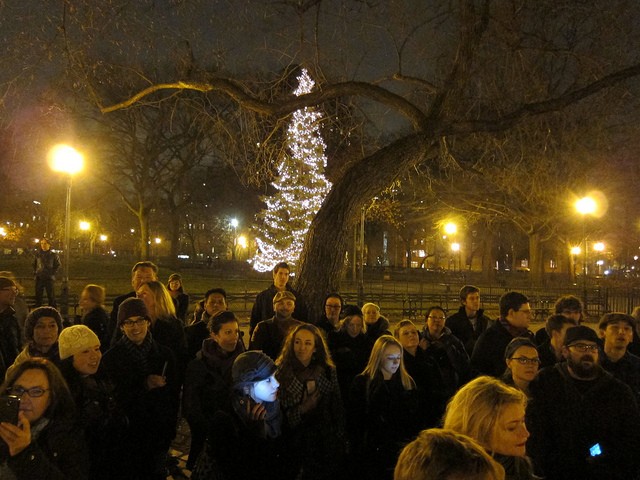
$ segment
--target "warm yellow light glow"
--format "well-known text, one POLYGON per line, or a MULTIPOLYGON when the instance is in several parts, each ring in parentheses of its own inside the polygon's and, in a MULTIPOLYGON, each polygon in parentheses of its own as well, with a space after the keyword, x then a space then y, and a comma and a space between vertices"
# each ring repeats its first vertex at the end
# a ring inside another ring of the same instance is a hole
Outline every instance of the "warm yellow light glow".
POLYGON ((162 240, 158 237, 155 238, 155 243, 158 244, 160 244, 162 240))
POLYGON ((241 235, 242 236, 239 236, 237 241, 239 246, 242 248, 246 248, 247 246, 247 241, 246 237, 241 235))
POLYGON ((575 205, 576 211, 582 215, 590 215, 596 212, 597 207, 597 203, 592 197, 586 196, 576 201, 575 205))
POLYGON ((91 226, 89 222, 85 221, 81 221, 80 220, 79 225, 80 230, 85 231, 86 231, 90 230, 91 226))
POLYGON ((604 251, 605 247, 605 246, 603 242, 598 242, 593 245, 593 249, 596 251, 600 252, 604 251))
POLYGON ((580 255, 581 253, 581 248, 578 246, 574 246, 573 248, 572 246, 570 251, 572 255, 580 255))
POLYGON ((52 170, 73 175, 81 171, 84 165, 84 160, 82 155, 77 150, 67 145, 61 144, 53 147, 49 153, 49 163, 52 170))
POLYGON ((103 234, 99 236, 100 240, 104 242, 105 241, 107 241, 108 237, 108 236, 103 234))
POLYGON ((458 243, 452 243, 451 246, 451 250, 455 252, 461 251, 460 250, 460 244, 458 243))
POLYGON ((4 227, 0 227, 0 236, 6 236, 7 234, 7 233, 4 227))
POLYGON ((447 235, 452 235, 456 233, 457 233, 457 226, 455 223, 449 222, 444 226, 444 230, 447 235))

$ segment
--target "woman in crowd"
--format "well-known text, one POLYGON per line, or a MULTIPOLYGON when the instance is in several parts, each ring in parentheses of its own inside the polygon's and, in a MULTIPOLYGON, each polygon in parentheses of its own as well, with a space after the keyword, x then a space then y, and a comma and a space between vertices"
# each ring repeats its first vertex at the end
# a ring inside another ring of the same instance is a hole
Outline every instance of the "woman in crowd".
POLYGON ((56 364, 60 361, 58 349, 58 338, 59 334, 62 329, 62 318, 59 312, 55 308, 48 306, 44 306, 35 309, 28 315, 25 323, 24 336, 27 343, 16 359, 14 363, 7 371, 7 378, 13 368, 29 358, 38 357, 46 358, 56 364))
POLYGON ((98 336, 101 346, 101 351, 104 353, 108 348, 110 343, 110 339, 108 331, 109 316, 104 307, 105 295, 105 289, 101 285, 89 284, 84 287, 80 297, 79 303, 83 313, 80 323, 87 326, 98 336))
POLYGON ((508 345, 505 350, 506 372, 501 378, 506 384, 518 388, 530 398, 529 388, 529 384, 537 375, 540 364, 540 360, 536 346, 529 338, 523 337, 519 337, 513 339, 508 345))
POLYGON ((59 339, 59 349, 61 361, 60 370, 67 383, 76 407, 77 417, 84 432, 89 450, 91 463, 90 476, 92 480, 119 478, 126 478, 127 465, 122 463, 125 452, 121 449, 127 434, 126 429, 127 419, 116 406, 113 384, 107 379, 100 368, 102 355, 100 341, 97 335, 85 325, 75 325, 62 330, 59 339))
POLYGON ((183 323, 177 319, 175 307, 172 298, 165 286, 161 283, 157 281, 152 281, 143 284, 137 291, 137 297, 143 301, 147 309, 150 322, 150 327, 149 329, 153 336, 154 341, 171 349, 176 361, 179 383, 182 384, 188 358, 188 354, 186 340, 183 323))
POLYGON ((189 295, 184 292, 181 274, 174 273, 170 275, 166 288, 167 287, 168 291, 174 302, 176 312, 176 316, 181 322, 186 323, 186 320, 189 307, 189 295))
POLYGON ((409 375, 415 381, 420 402, 420 408, 421 414, 419 418, 423 427, 431 427, 438 424, 445 408, 438 409, 433 388, 438 376, 437 367, 432 360, 419 345, 420 341, 420 335, 416 326, 411 320, 402 320, 397 325, 394 331, 394 337, 398 340, 402 347, 403 351, 403 363, 406 370, 409 375))
POLYGON ((534 478, 530 461, 526 456, 526 444, 529 434, 525 424, 525 411, 527 399, 523 392, 507 385, 494 377, 481 376, 468 383, 460 389, 448 404, 444 419, 444 428, 469 436, 481 444, 493 458, 504 467, 507 480, 530 480, 534 478))
POLYGON ((285 417, 290 451, 294 457, 289 463, 292 467, 293 476, 300 479, 313 479, 340 478, 344 473, 345 434, 344 429, 344 414, 336 370, 331 358, 323 336, 318 328, 310 324, 296 326, 285 340, 281 353, 276 362, 278 369, 276 376, 280 384, 280 401, 285 417))
POLYGON ((25 360, 9 373, 6 380, 0 388, 3 393, 20 397, 20 408, 17 426, 3 421, 0 425, 0 478, 8 480, 30 480, 39 479, 50 480, 67 479, 72 480, 89 479, 89 457, 82 432, 76 427, 75 411, 74 404, 64 379, 55 365, 43 358, 31 358, 25 360))
POLYGON ((345 306, 345 317, 340 323, 338 330, 328 334, 328 341, 332 358, 335 363, 343 402, 347 400, 351 384, 356 375, 362 372, 368 360, 372 348, 372 344, 365 334, 365 326, 361 310, 356 306, 345 306))
POLYGON ((229 410, 229 393, 232 383, 232 366, 236 358, 246 350, 240 338, 238 320, 232 312, 225 311, 220 313, 209 322, 210 338, 203 342, 201 351, 197 355, 188 365, 185 378, 183 401, 183 415, 188 421, 191 434, 191 443, 187 468, 192 470, 202 448, 214 414, 219 410, 229 410))
POLYGON ((396 465, 394 475, 394 480, 504 480, 505 476, 503 467, 492 459, 478 443, 469 437, 449 430, 435 428, 421 431, 417 438, 403 448, 396 465))
POLYGON ((244 478, 250 480, 280 480, 287 478, 285 472, 286 466, 282 459, 281 427, 282 419, 277 395, 279 384, 275 376, 276 366, 268 356, 258 351, 249 351, 239 355, 234 361, 231 372, 232 378, 232 388, 230 408, 216 411, 209 429, 208 439, 191 478, 195 480, 229 480, 237 478, 244 478))
POLYGON ((351 388, 347 418, 350 442, 353 456, 350 464, 357 470, 351 473, 370 479, 392 479, 393 469, 401 446, 414 437, 420 431, 419 410, 419 399, 414 380, 407 373, 403 364, 402 345, 391 335, 383 335, 375 342, 367 365, 363 372, 355 378, 351 388))
POLYGON ((366 334, 372 345, 381 335, 391 335, 389 328, 389 321, 385 318, 381 316, 379 306, 373 303, 367 303, 363 305, 362 310, 363 315, 366 326, 366 334))
POLYGON ((151 322, 144 302, 137 298, 129 298, 120 305, 118 313, 118 326, 124 334, 103 357, 104 370, 115 385, 115 393, 117 404, 127 416, 130 423, 127 440, 123 446, 128 455, 124 462, 129 465, 129 478, 152 479, 165 479, 166 455, 171 442, 175 438, 180 385, 178 381, 174 357, 170 349, 153 340, 150 330, 151 322))

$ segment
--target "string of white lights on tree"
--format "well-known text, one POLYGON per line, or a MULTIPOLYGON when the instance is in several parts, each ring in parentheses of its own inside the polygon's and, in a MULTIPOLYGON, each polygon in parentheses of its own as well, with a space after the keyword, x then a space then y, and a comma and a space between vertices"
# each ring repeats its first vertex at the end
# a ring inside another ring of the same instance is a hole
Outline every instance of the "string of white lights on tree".
MULTIPOLYGON (((260 223, 256 237, 258 251, 253 260, 253 268, 259 271, 270 271, 278 262, 285 261, 293 265, 298 262, 309 227, 331 187, 331 183, 324 176, 327 160, 325 154, 326 146, 320 133, 320 121, 323 114, 312 107, 306 107, 294 112, 287 133, 287 152, 282 156, 277 167, 278 174, 272 183, 277 192, 272 196, 262 198, 267 207, 259 215, 260 223)), ((309 93, 313 90, 315 83, 308 74, 307 69, 303 69, 298 77, 299 85, 293 93, 297 96, 309 93)))

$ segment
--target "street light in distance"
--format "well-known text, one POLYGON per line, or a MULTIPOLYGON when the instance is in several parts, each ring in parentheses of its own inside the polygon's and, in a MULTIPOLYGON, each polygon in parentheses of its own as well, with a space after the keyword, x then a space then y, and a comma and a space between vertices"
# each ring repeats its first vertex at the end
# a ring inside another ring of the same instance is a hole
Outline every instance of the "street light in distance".
POLYGON ((84 166, 84 156, 71 146, 63 144, 55 145, 50 151, 48 160, 50 166, 53 171, 67 174, 67 182, 65 220, 64 254, 62 287, 61 310, 62 315, 68 315, 69 309, 69 274, 70 252, 70 219, 71 194, 72 180, 73 176, 81 171, 84 166))

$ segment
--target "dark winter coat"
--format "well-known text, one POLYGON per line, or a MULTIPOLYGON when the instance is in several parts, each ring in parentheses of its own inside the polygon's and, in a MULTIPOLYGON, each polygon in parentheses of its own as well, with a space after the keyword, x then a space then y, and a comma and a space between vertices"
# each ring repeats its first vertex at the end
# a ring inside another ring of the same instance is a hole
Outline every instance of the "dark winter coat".
POLYGON ((108 331, 109 317, 105 309, 102 306, 98 306, 86 313, 81 319, 80 323, 91 329, 98 337, 101 343, 101 347, 100 349, 103 353, 107 351, 110 345, 111 338, 108 331))
POLYGON ((364 370, 369 358, 372 349, 372 345, 369 339, 362 333, 354 338, 349 335, 346 331, 338 331, 329 334, 329 346, 332 358, 336 366, 338 380, 343 401, 347 400, 353 379, 364 370))
POLYGON ((599 480, 604 479, 619 480, 636 478, 639 466, 639 457, 632 453, 640 450, 640 413, 631 389, 602 369, 595 380, 576 380, 569 373, 567 363, 560 363, 550 368, 543 369, 529 386, 532 397, 527 410, 527 426, 531 434, 527 446, 527 451, 533 461, 537 474, 544 474, 548 480, 573 479, 599 480), (599 443, 602 455, 591 456, 589 448, 599 443))
POLYGON ((389 322, 386 318, 381 316, 375 323, 366 325, 366 335, 372 345, 373 345, 378 338, 383 335, 392 335, 389 329, 389 322))
POLYGON ((123 447, 128 433, 128 420, 123 411, 118 408, 114 392, 114 386, 101 371, 93 375, 87 376, 81 375, 73 366, 73 360, 72 357, 61 361, 60 370, 68 386, 76 406, 77 417, 80 426, 83 430, 89 451, 91 464, 90 475, 91 480, 118 478, 124 478, 129 466, 123 462, 126 452, 123 447))
MULTIPOLYGON (((278 291, 273 283, 269 288, 259 293, 253 306, 250 318, 250 336, 259 322, 272 318, 275 314, 273 306, 273 298, 278 291)), ((300 321, 306 322, 308 317, 307 307, 301 295, 287 284, 285 288, 293 294, 296 298, 294 311, 292 317, 300 321)))
POLYGON ((303 322, 293 319, 287 321, 274 318, 267 320, 261 321, 257 326, 251 337, 249 348, 251 350, 261 350, 267 355, 275 361, 280 354, 284 340, 291 331, 303 322))
MULTIPOLYGON (((498 378, 503 374, 506 368, 504 357, 506 347, 514 337, 500 321, 497 321, 487 329, 478 339, 470 359, 472 375, 476 376, 481 375, 489 375, 498 378)), ((529 329, 517 336, 529 337, 533 342, 533 334, 529 329)))
POLYGON ((484 309, 479 309, 477 313, 475 328, 468 317, 464 306, 461 306, 457 312, 447 318, 445 323, 446 327, 450 329, 452 334, 462 342, 468 354, 472 353, 476 342, 480 336, 493 322, 490 318, 484 315, 484 309))
POLYGON ((33 266, 34 273, 37 278, 46 279, 54 279, 55 275, 61 264, 57 253, 50 249, 45 251, 46 250, 39 249, 35 255, 33 266))
MULTIPOLYGON (((0 479, 4 468, 8 468, 18 480, 84 480, 89 479, 89 456, 82 431, 76 424, 65 420, 58 420, 47 423, 38 434, 39 427, 38 422, 31 426, 33 435, 38 435, 36 439, 18 455, 0 460, 0 479)), ((48 420, 41 418, 40 422, 48 420)))
POLYGON ((640 358, 628 352, 626 352, 622 358, 616 362, 612 362, 603 352, 600 357, 600 363, 603 368, 610 373, 617 379, 621 381, 630 387, 640 405, 640 358))
POLYGON ((7 369, 14 363, 22 348, 22 339, 21 330, 15 315, 15 310, 11 307, 7 307, 4 311, 0 313, 0 380, 4 380, 7 369))
POLYGON ((396 373, 390 380, 386 381, 381 378, 376 378, 368 385, 368 377, 364 375, 357 375, 351 387, 348 411, 348 428, 352 457, 350 464, 359 465, 359 470, 364 472, 361 478, 374 479, 393 479, 393 470, 398 455, 402 447, 417 435, 421 427, 416 420, 419 415, 419 399, 417 389, 405 390, 401 382, 400 374, 396 373))

